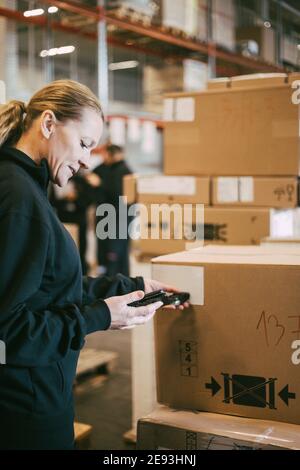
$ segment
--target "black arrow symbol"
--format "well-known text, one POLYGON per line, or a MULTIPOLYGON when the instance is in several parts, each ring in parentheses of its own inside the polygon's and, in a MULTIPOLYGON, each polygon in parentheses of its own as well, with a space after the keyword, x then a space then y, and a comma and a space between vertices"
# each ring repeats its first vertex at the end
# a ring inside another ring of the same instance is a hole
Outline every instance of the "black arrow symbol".
POLYGON ((212 397, 213 396, 221 389, 221 387, 216 380, 212 377, 211 378, 211 383, 206 383, 204 388, 211 389, 212 393, 212 397))
POLYGON ((279 396, 286 405, 289 406, 289 399, 296 399, 296 394, 294 393, 289 392, 288 388, 290 387, 287 384, 278 394, 279 396))

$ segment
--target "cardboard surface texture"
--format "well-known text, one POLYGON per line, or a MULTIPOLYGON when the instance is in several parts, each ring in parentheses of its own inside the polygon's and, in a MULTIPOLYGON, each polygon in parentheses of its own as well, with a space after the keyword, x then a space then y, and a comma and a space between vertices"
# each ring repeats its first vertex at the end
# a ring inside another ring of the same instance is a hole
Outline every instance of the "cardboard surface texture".
POLYGON ((206 247, 194 250, 160 257, 153 260, 152 277, 160 281, 161 272, 167 283, 166 266, 203 267, 203 306, 195 303, 187 310, 170 312, 159 310, 155 318, 156 356, 158 402, 177 408, 194 409, 241 416, 300 424, 300 376, 299 372, 300 362, 300 252, 295 249, 289 252, 284 249, 277 253, 273 250, 268 251, 260 248, 206 247))
POLYGON ((166 175, 219 176, 297 176, 299 171, 299 136, 298 105, 292 103, 292 95, 294 91, 289 84, 270 87, 260 87, 229 89, 217 89, 195 94, 175 94, 166 96, 175 100, 188 97, 194 99, 195 119, 189 122, 185 122, 179 118, 175 121, 165 122, 164 139, 164 170, 166 175))
POLYGON ((134 174, 128 174, 130 175, 125 175, 123 178, 123 196, 127 197, 127 202, 128 204, 132 204, 136 202, 137 195, 136 191, 136 186, 137 176, 134 174))

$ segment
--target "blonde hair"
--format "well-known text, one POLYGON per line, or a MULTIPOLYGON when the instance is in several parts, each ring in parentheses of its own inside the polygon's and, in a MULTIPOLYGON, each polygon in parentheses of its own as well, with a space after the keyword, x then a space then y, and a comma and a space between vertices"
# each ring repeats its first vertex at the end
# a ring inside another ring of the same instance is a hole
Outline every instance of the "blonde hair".
POLYGON ((72 80, 57 80, 44 87, 34 94, 27 105, 23 102, 15 100, 9 101, 7 104, 0 106, 0 147, 3 145, 14 145, 20 138, 22 134, 30 128, 34 120, 46 110, 51 110, 55 115, 58 120, 62 122, 69 119, 77 120, 81 118, 83 109, 88 108, 94 109, 104 119, 103 112, 99 101, 89 88, 84 85, 72 80))

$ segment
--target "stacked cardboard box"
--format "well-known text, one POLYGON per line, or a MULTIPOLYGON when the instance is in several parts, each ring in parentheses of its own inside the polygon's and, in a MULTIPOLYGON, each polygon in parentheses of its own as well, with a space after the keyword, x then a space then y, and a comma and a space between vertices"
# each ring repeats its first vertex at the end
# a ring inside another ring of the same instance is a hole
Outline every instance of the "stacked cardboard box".
POLYGON ((152 277, 191 293, 191 305, 189 310, 168 312, 160 309, 155 318, 155 344, 157 399, 161 406, 138 423, 138 449, 215 449, 219 450, 244 449, 254 450, 289 449, 299 449, 300 439, 300 415, 299 411, 300 385, 297 369, 300 365, 300 319, 299 312, 300 246, 282 246, 275 249, 270 245, 266 246, 225 247, 209 246, 156 258, 152 262, 152 277))
POLYGON ((159 257, 153 260, 152 274, 153 278, 191 292, 191 307, 186 311, 175 311, 166 315, 165 310, 160 310, 155 318, 157 391, 159 403, 181 409, 190 409, 300 424, 300 380, 297 371, 300 364, 300 318, 299 313, 300 251, 298 247, 279 248, 275 250, 269 247, 216 247, 212 246, 159 257))
POLYGON ((202 232, 204 243, 227 244, 259 244, 263 237, 300 237, 300 216, 298 206, 299 142, 299 107, 292 98, 300 74, 274 74, 259 74, 211 80, 206 92, 171 94, 166 96, 164 106, 165 127, 164 132, 164 174, 149 177, 131 176, 125 181, 125 193, 131 202, 142 202, 146 207, 141 216, 141 231, 145 234, 153 229, 157 229, 158 235, 154 237, 147 236, 141 240, 142 253, 151 255, 168 253, 185 248, 190 239, 186 234, 202 232), (172 216, 161 214, 160 204, 169 204, 172 216), (188 222, 177 214, 190 212, 190 218, 188 222), (181 238, 176 235, 176 231, 185 234, 181 238), (193 209, 187 208, 186 204, 194 204, 193 209), (203 203, 204 210, 195 206, 203 203))
POLYGON ((255 77, 253 85, 247 80, 235 80, 230 83, 240 84, 195 94, 190 93, 169 95, 166 105, 169 110, 164 135, 164 170, 167 175, 220 176, 298 176, 299 166, 299 143, 298 106, 292 103, 292 87, 285 82, 286 78, 282 77, 280 86, 276 77, 269 78, 268 87, 264 78, 255 77), (276 84, 272 84, 275 78, 276 84))

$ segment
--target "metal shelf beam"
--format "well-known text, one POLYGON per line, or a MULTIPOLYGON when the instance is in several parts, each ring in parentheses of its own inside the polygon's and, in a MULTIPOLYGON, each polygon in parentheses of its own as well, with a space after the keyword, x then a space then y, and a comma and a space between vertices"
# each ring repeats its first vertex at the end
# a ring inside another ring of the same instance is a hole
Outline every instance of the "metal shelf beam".
MULTIPOLYGON (((283 67, 239 55, 222 49, 214 43, 202 43, 179 37, 170 34, 163 31, 158 27, 153 26, 149 27, 133 22, 128 19, 124 20, 116 18, 102 9, 97 10, 67 1, 55 0, 40 0, 43 2, 71 12, 80 15, 95 19, 95 22, 105 21, 109 24, 112 24, 121 29, 133 32, 142 36, 146 36, 155 40, 179 47, 191 52, 196 52, 240 66, 250 70, 265 72, 280 72, 284 71, 283 67)), ((8 18, 27 23, 32 23, 46 28, 46 17, 24 17, 22 12, 7 9, 0 7, 0 16, 4 16, 8 18)), ((97 34, 92 32, 86 32, 77 27, 66 25, 56 21, 51 21, 51 28, 75 34, 81 34, 86 37, 93 39, 97 39, 97 34)))

